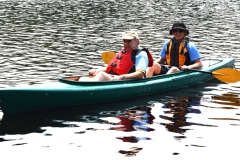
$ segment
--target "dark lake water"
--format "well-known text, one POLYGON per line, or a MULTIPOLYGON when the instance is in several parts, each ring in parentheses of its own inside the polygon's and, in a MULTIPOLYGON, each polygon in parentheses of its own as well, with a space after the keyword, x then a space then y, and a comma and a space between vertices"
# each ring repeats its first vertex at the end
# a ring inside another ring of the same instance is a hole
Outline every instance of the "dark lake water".
MULTIPOLYGON (((125 159, 232 159, 239 159, 240 108, 240 83, 227 84, 214 80, 177 90, 111 103, 44 111, 18 115, 6 116, 0 111, 0 159, 7 160, 22 159, 26 160, 47 159, 125 159)), ((122 46, 120 34, 126 30, 133 29, 137 31, 141 39, 140 46, 149 48, 155 58, 157 58, 164 42, 171 38, 169 30, 174 20, 183 20, 190 31, 190 38, 197 47, 204 58, 225 57, 234 57, 236 61, 236 69, 240 69, 240 59, 239 55, 240 49, 240 2, 236 0, 175 0, 161 1, 151 0, 147 1, 139 0, 128 1, 122 0, 91 0, 87 1, 79 0, 27 0, 23 1, 13 0, 0 0, 0 87, 28 85, 56 81, 56 77, 84 74, 91 68, 97 68, 104 65, 100 55, 104 51, 119 51, 122 46)))

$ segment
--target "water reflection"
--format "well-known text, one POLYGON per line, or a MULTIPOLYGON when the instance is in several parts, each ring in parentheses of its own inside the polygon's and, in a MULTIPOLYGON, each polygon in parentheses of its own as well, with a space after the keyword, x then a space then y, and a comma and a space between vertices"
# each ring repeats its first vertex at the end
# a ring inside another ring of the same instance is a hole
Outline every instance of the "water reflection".
MULTIPOLYGON (((120 120, 119 124, 116 123, 116 130, 129 131, 135 131, 140 130, 149 131, 153 129, 149 128, 144 125, 151 124, 154 118, 151 114, 151 108, 145 106, 137 107, 127 107, 135 103, 133 101, 126 105, 126 107, 121 104, 117 104, 113 106, 111 103, 107 103, 91 105, 82 105, 81 107, 77 106, 47 110, 22 113, 11 115, 4 115, 0 121, 0 135, 11 134, 20 134, 37 133, 41 133, 45 132, 44 127, 58 127, 62 128, 67 127, 79 127, 78 125, 70 122, 96 123, 101 124, 111 124, 106 121, 99 118, 104 117, 102 118, 111 116, 116 117, 120 120), (127 110, 121 110, 125 108, 127 110), (122 127, 119 126, 122 125, 122 127)), ((94 130, 94 128, 88 128, 85 130, 94 130)))
POLYGON ((52 117, 45 116, 41 114, 37 115, 38 114, 18 114, 20 115, 8 116, 4 115, 1 121, 0 122, 0 135, 9 135, 20 134, 39 133, 43 133, 47 130, 46 129, 42 129, 42 127, 49 127, 47 126, 56 127, 78 127, 77 125, 67 124, 64 123, 64 121, 55 119, 56 118, 52 117))
MULTIPOLYGON (((240 99, 239 94, 227 93, 226 93, 219 95, 215 95, 211 97, 212 101, 212 102, 216 104, 215 106, 211 106, 211 108, 215 108, 219 109, 226 110, 238 111, 240 106, 240 99)), ((218 117, 210 117, 209 119, 215 120, 228 121, 229 121, 230 125, 239 126, 240 126, 240 124, 238 123, 240 120, 239 113, 234 114, 236 115, 229 115, 225 114, 224 117, 220 117, 224 115, 218 115, 218 117), (233 123, 234 121, 235 123, 233 123)))
POLYGON ((116 117, 121 121, 116 124, 121 126, 111 128, 111 129, 123 131, 127 132, 134 131, 151 131, 155 130, 145 125, 151 124, 154 122, 152 121, 156 118, 151 114, 151 107, 141 106, 139 107, 135 107, 125 111, 123 115, 120 115, 116 117))
POLYGON ((124 150, 120 150, 119 153, 123 154, 128 157, 136 156, 137 153, 143 149, 144 148, 142 148, 133 147, 129 149, 132 149, 127 151, 124 150))
MULTIPOLYGON (((23 114, 11 116, 5 115, 3 117, 0 126, 0 142, 7 143, 12 141, 12 146, 21 146, 28 145, 32 142, 25 139, 31 133, 42 135, 47 138, 56 139, 57 135, 62 132, 65 128, 69 131, 68 136, 71 137, 75 137, 74 141, 70 141, 69 144, 74 145, 79 148, 94 140, 94 144, 100 141, 100 143, 105 143, 113 141, 115 145, 110 144, 107 146, 114 146, 117 153, 128 157, 136 156, 143 152, 151 146, 147 145, 155 142, 157 138, 160 142, 161 148, 167 144, 176 145, 170 140, 172 139, 180 141, 188 140, 191 136, 190 131, 196 132, 200 129, 192 127, 194 126, 207 128, 205 127, 217 128, 220 126, 216 123, 212 122, 217 120, 222 122, 228 120, 233 121, 240 121, 231 117, 212 117, 207 116, 208 121, 204 123, 202 118, 194 121, 196 114, 203 116, 204 112, 201 111, 208 108, 202 105, 204 99, 201 94, 193 93, 196 96, 182 97, 172 97, 158 94, 147 97, 141 101, 139 100, 140 104, 145 102, 149 98, 154 101, 148 101, 149 105, 143 105, 133 106, 135 100, 124 103, 114 105, 110 104, 106 104, 93 106, 86 106, 82 108, 77 107, 38 112, 27 114, 23 114), (84 141, 83 139, 90 136, 91 138, 84 141), (171 137, 171 139, 166 138, 166 142, 162 141, 167 137, 171 137), (163 127, 162 131, 159 131, 159 127, 163 127), (102 132, 107 135, 101 137, 102 132), (167 102, 161 103, 167 99, 168 98, 167 102), (172 135, 171 132, 179 135, 172 135), (93 135, 97 135, 95 139, 93 135), (127 144, 127 148, 123 146, 127 144), (164 131, 166 127, 167 132, 164 131), (10 137, 9 135, 14 135, 10 137)), ((207 144, 194 141, 189 143, 182 143, 187 147, 207 148, 207 144)), ((171 149, 171 155, 181 155, 181 152, 171 149)), ((43 143, 42 147, 52 148, 53 144, 43 143)), ((197 139, 204 141, 204 137, 200 134, 197 139)), ((194 87, 202 90, 199 85, 194 87)), ((192 90, 188 90, 190 94, 193 94, 192 90)), ((237 95, 228 96, 237 98, 237 95)), ((170 96, 174 94, 166 94, 170 96)), ((235 124, 230 124, 237 126, 236 122, 235 124)))
MULTIPOLYGON (((113 130, 126 132, 139 131, 143 131, 148 132, 156 130, 148 126, 154 123, 152 122, 155 118, 151 113, 152 108, 147 106, 138 106, 136 107, 128 108, 119 115, 115 117, 120 121, 116 123, 106 121, 108 122, 107 123, 115 126, 117 127, 111 127, 110 130, 113 130)), ((115 137, 118 139, 123 141, 121 142, 133 143, 137 143, 141 140, 151 140, 151 138, 147 137, 142 137, 136 136, 130 135, 132 136, 127 136, 115 137)), ((143 148, 139 147, 131 147, 130 150, 119 150, 118 153, 123 154, 128 157, 136 156, 143 148)))
POLYGON ((182 134, 188 130, 188 129, 181 128, 185 126, 191 125, 191 123, 187 122, 186 121, 188 117, 185 116, 189 113, 201 114, 200 113, 202 112, 198 109, 191 108, 193 107, 191 106, 196 106, 200 104, 200 98, 196 97, 192 98, 180 98, 175 100, 173 99, 169 100, 163 107, 164 108, 169 108, 169 111, 165 111, 164 113, 166 114, 170 114, 173 116, 160 115, 159 117, 166 120, 168 120, 172 123, 161 123, 161 125, 164 125, 168 131, 182 134))
MULTIPOLYGON (((216 95, 212 96, 212 100, 214 103, 221 104, 225 106, 229 106, 228 109, 238 109, 238 108, 240 105, 240 99, 239 94, 225 93, 221 95, 216 95), (236 106, 234 107, 229 107, 231 106, 236 106)), ((226 107, 225 107, 226 109, 228 108, 226 107)))

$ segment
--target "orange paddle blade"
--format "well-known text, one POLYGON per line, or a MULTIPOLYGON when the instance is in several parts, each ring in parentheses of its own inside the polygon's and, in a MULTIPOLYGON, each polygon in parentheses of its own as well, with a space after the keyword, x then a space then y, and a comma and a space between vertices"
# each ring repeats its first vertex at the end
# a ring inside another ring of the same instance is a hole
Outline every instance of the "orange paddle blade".
POLYGON ((234 83, 240 81, 240 71, 237 70, 232 68, 223 68, 212 72, 212 75, 219 80, 227 83, 234 83))
POLYGON ((108 51, 106 51, 102 53, 102 59, 105 64, 108 64, 116 54, 116 53, 108 51))

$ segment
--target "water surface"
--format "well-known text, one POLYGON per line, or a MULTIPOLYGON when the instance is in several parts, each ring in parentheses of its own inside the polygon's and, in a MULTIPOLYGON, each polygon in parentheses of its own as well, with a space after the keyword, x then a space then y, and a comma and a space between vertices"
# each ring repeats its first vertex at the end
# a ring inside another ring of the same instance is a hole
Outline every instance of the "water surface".
MULTIPOLYGON (((238 146, 240 140, 238 135, 240 127, 239 97, 240 83, 226 84, 213 80, 186 88, 118 102, 61 109, 9 116, 5 115, 0 111, 0 159, 20 159, 122 159, 126 158, 137 159, 157 159, 161 158, 168 159, 239 159, 238 146)), ((98 0, 86 1, 80 0, 76 1, 66 0, 46 0, 42 1, 34 0, 19 1, 15 0, 6 1, 2 0, 0 4, 0 69, 1 73, 0 82, 0 87, 29 85, 56 81, 56 77, 84 74, 91 68, 97 68, 104 65, 101 59, 101 52, 107 50, 116 52, 120 50, 122 46, 120 34, 126 30, 133 29, 137 31, 141 39, 140 46, 148 48, 156 59, 164 42, 171 38, 169 30, 174 20, 183 20, 190 30, 190 38, 197 47, 204 58, 234 57, 236 61, 236 69, 240 68, 239 59, 240 4, 238 0, 197 0, 193 1, 187 0, 150 1, 98 0)))

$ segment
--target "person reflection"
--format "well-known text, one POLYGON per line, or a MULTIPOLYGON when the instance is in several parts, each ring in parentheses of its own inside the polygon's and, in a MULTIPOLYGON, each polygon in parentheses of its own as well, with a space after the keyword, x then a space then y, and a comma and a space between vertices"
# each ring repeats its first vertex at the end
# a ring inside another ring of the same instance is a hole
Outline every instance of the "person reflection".
POLYGON ((116 117, 121 121, 118 123, 114 125, 119 125, 116 127, 110 129, 112 129, 129 132, 130 131, 142 130, 145 131, 151 131, 155 130, 151 128, 145 125, 151 124, 153 123, 153 119, 155 119, 155 118, 151 113, 151 107, 142 106, 133 108, 130 109, 125 111, 123 115, 120 115, 116 117))
POLYGON ((160 123, 160 124, 165 126, 166 127, 168 131, 182 134, 188 130, 189 129, 180 128, 186 126, 191 125, 191 123, 186 122, 187 116, 186 118, 186 114, 191 113, 200 113, 202 112, 198 109, 194 109, 190 107, 193 105, 198 105, 200 102, 200 98, 180 98, 176 100, 169 100, 169 102, 164 105, 163 108, 169 108, 169 111, 165 111, 164 113, 169 114, 173 114, 173 116, 171 117, 163 115, 158 116, 163 119, 169 120, 172 123, 160 123))
MULTIPOLYGON (((151 113, 151 107, 142 106, 138 107, 135 107, 125 111, 123 115, 117 116, 117 118, 121 121, 118 123, 110 123, 118 126, 110 128, 111 130, 115 130, 127 132, 136 131, 145 131, 149 132, 150 131, 154 131, 154 129, 149 127, 148 126, 148 125, 153 123, 153 121, 155 118, 151 113)), ((125 142, 129 142, 136 143, 140 140, 148 140, 151 138, 145 137, 138 137, 130 136, 128 137, 117 137, 117 139, 120 139, 124 141, 125 142)))

